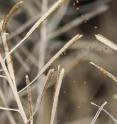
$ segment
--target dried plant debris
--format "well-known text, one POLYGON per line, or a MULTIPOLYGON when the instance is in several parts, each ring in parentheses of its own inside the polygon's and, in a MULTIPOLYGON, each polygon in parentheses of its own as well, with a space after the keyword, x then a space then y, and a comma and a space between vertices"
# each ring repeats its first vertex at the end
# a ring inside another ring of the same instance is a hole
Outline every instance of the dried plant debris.
MULTIPOLYGON (((113 116, 106 110, 103 108, 102 108, 102 112, 103 111, 113 120, 115 124, 117 124, 117 119, 113 116)), ((102 106, 100 106, 92 102, 91 104, 99 108, 102 106)))
MULTIPOLYGON (((91 122, 91 124, 95 124, 98 117, 103 109, 103 108, 107 103, 108 102, 104 102, 99 108, 91 122)), ((92 102, 91 104, 93 104, 92 102)))
POLYGON ((112 6, 116 5, 117 1, 112 1, 111 6, 108 0, 55 0, 26 0, 22 1, 18 0, 0 0, 0 83, 0 123, 5 124, 9 123, 12 124, 55 124, 59 123, 66 124, 84 124, 88 122, 94 124, 98 122, 99 115, 100 117, 101 115, 100 124, 109 124, 109 122, 104 121, 104 116, 99 114, 103 112, 108 115, 107 117, 111 119, 115 124, 117 124, 117 119, 113 115, 117 113, 115 108, 116 106, 116 87, 115 83, 106 83, 112 80, 117 83, 117 78, 112 74, 116 74, 117 70, 116 54, 117 49, 115 32, 117 32, 116 25, 113 20, 114 12, 116 12, 116 6, 114 11, 112 6), (91 114, 96 110, 90 106, 90 101, 96 101, 97 104, 103 101, 109 101, 105 102, 100 106, 92 102, 92 105, 96 106, 98 110, 95 115, 91 114), (90 67, 92 65, 100 71, 102 72, 101 76, 93 72, 96 71, 90 67), (105 79, 102 74, 110 78, 111 80, 105 79), (107 15, 107 21, 102 19, 107 15), (108 34, 109 39, 107 39, 105 34, 108 34), (106 68, 111 71, 111 73, 102 67, 106 68), (99 82, 94 86, 94 81, 99 82), (107 110, 103 108, 107 105, 107 110), (113 30, 112 34, 108 31, 113 30), (112 38, 112 41, 108 40, 112 38), (89 61, 91 65, 88 65, 89 61), (102 33, 105 35, 100 35, 102 33))
POLYGON ((99 34, 94 36, 97 38, 98 42, 99 41, 111 48, 116 51, 117 51, 117 45, 108 39, 103 36, 99 34))
POLYGON ((112 79, 113 81, 117 83, 117 78, 109 72, 105 70, 105 69, 100 66, 99 66, 92 62, 89 63, 98 69, 105 75, 112 79))

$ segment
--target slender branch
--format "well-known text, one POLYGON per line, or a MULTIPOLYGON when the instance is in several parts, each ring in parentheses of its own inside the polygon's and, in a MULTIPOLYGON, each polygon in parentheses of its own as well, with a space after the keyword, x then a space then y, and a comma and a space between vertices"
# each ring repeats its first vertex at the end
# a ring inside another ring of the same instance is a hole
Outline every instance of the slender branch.
MULTIPOLYGON (((22 40, 20 41, 19 42, 16 46, 14 46, 8 54, 9 55, 17 49, 24 41, 28 39, 31 34, 44 22, 56 9, 61 5, 62 5, 65 0, 58 0, 45 14, 30 28, 32 29, 29 29, 29 30, 22 40)), ((6 58, 5 56, 4 61, 6 58)))
POLYGON ((31 85, 44 73, 55 60, 60 57, 60 55, 64 52, 73 44, 79 39, 83 36, 81 35, 77 35, 75 36, 67 43, 52 57, 45 65, 40 71, 37 75, 31 82, 31 83, 19 91, 19 93, 23 92, 27 87, 31 85))
POLYGON ((0 107, 0 110, 5 110, 10 111, 19 112, 19 113, 21 112, 17 109, 14 109, 10 108, 0 107))
POLYGON ((100 66, 92 62, 89 63, 98 69, 104 74, 110 78, 115 82, 117 83, 117 78, 109 72, 100 66))
POLYGON ((117 51, 117 44, 114 43, 108 39, 103 36, 99 34, 94 36, 96 37, 96 39, 102 43, 106 45, 116 51, 117 51))
MULTIPOLYGON (((30 124, 33 124, 33 118, 31 118, 33 113, 33 109, 32 96, 31 87, 27 87, 28 98, 29 108, 29 112, 31 120, 30 119, 30 124)), ((29 77, 30 76, 26 75, 26 84, 28 85, 30 82, 29 77)))
MULTIPOLYGON (((7 109, 8 107, 8 105, 6 101, 5 95, 3 93, 2 89, 0 87, 0 98, 3 104, 7 109)), ((6 111, 8 112, 6 113, 11 124, 16 124, 15 118, 14 117, 10 111, 6 111)))
POLYGON ((9 12, 4 18, 2 29, 5 33, 6 32, 8 21, 9 23, 9 20, 11 17, 13 15, 23 2, 24 1, 18 1, 11 9, 9 12))
MULTIPOLYGON (((97 119, 98 118, 100 114, 103 109, 103 108, 107 103, 108 102, 104 102, 99 108, 91 122, 91 124, 95 124, 97 119)), ((93 104, 92 102, 91 104, 93 104)))
MULTIPOLYGON (((113 120, 115 124, 117 124, 117 119, 113 116, 106 110, 103 108, 102 110, 113 120)), ((97 107, 99 108, 102 107, 98 105, 92 102, 92 106, 93 105, 97 107)))
POLYGON ((57 106, 58 102, 58 98, 60 93, 60 90, 63 78, 64 74, 64 69, 62 68, 58 77, 56 78, 58 79, 55 90, 53 102, 51 115, 50 124, 54 124, 54 121, 56 113, 57 106))
POLYGON ((16 101, 20 112, 20 114, 22 118, 25 123, 27 122, 27 118, 24 110, 19 96, 17 90, 16 85, 15 87, 14 83, 11 78, 6 66, 4 61, 0 53, 0 61, 3 69, 7 77, 8 81, 8 82, 11 88, 16 101))
POLYGON ((46 91, 48 87, 48 84, 54 71, 53 69, 50 69, 47 75, 46 81, 43 83, 42 84, 40 87, 40 91, 39 89, 40 92, 37 98, 37 99, 34 112, 33 113, 31 118, 30 116, 30 120, 29 118, 28 123, 31 119, 32 118, 33 118, 37 111, 39 111, 41 107, 42 100, 44 96, 44 94, 46 91))

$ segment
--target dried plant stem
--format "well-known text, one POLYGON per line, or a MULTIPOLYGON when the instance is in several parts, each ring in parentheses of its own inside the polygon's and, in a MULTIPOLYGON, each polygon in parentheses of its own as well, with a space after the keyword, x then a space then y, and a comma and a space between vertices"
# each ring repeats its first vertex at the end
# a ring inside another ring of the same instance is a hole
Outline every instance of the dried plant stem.
MULTIPOLYGON (((97 112, 91 122, 91 124, 95 124, 97 119, 98 118, 100 114, 103 109, 103 108, 107 103, 107 101, 103 103, 99 108, 97 112)), ((92 102, 91 104, 93 104, 92 102)))
POLYGON ((37 18, 40 18, 42 14, 40 12, 39 14, 33 17, 31 17, 33 18, 27 21, 27 22, 23 24, 17 29, 9 35, 8 39, 11 40, 15 37, 22 33, 23 32, 27 29, 33 24, 34 24, 35 21, 39 19, 37 18))
POLYGON ((25 124, 27 122, 27 118, 24 110, 19 96, 17 90, 17 89, 12 80, 6 66, 4 61, 0 53, 0 61, 3 69, 7 77, 8 81, 9 84, 12 90, 14 96, 17 103, 20 114, 25 124))
POLYGON ((51 115, 50 124, 54 124, 54 121, 56 113, 57 106, 58 102, 58 98, 60 93, 60 90, 63 78, 64 74, 64 69, 62 68, 58 77, 56 78, 58 79, 55 90, 53 102, 51 115))
POLYGON ((98 69, 104 74, 110 78, 115 82, 117 83, 117 78, 109 72, 103 68, 96 64, 92 62, 89 63, 98 69))
POLYGON ((81 35, 77 35, 75 36, 67 43, 52 57, 44 66, 37 75, 31 82, 30 84, 25 87, 21 90, 18 92, 20 93, 26 89, 27 87, 31 85, 43 74, 48 68, 56 59, 60 57, 60 55, 64 52, 73 44, 77 41, 79 40, 77 39, 79 39, 83 36, 81 35))
MULTIPOLYGON (((117 124, 117 119, 111 115, 108 111, 103 108, 102 110, 113 120, 115 124, 117 124)), ((94 103, 91 104, 97 107, 100 108, 100 106, 94 103)))
POLYGON ((104 5, 102 6, 101 6, 95 9, 96 10, 92 10, 92 11, 87 13, 82 16, 77 18, 69 23, 65 25, 53 32, 48 36, 49 41, 50 40, 58 36, 60 36, 60 35, 69 31, 82 23, 86 20, 88 20, 106 11, 108 8, 108 7, 104 5))
POLYGON ((58 65, 57 72, 57 78, 56 83, 59 79, 59 78, 61 70, 61 67, 62 66, 58 65))
POLYGON ((52 75, 54 71, 53 69, 50 69, 47 75, 46 81, 45 82, 42 87, 40 91, 41 91, 39 95, 38 96, 35 109, 35 114, 37 112, 38 108, 40 108, 41 103, 45 92, 48 87, 49 80, 50 80, 52 75))
POLYGON ((30 68, 23 59, 21 55, 20 55, 18 51, 17 51, 13 53, 15 54, 14 55, 18 61, 22 66, 21 69, 23 68, 27 71, 25 72, 28 72, 30 71, 30 68))
MULTIPOLYGON (((8 54, 9 55, 17 49, 29 36, 42 24, 54 11, 61 5, 62 5, 65 0, 58 0, 45 14, 34 24, 24 37, 16 46, 14 46, 8 54)), ((7 57, 3 58, 6 59, 6 58, 7 57)))
POLYGON ((7 57, 6 60, 8 68, 9 73, 14 84, 15 85, 16 85, 15 82, 15 76, 13 67, 12 60, 10 55, 8 55, 9 49, 7 42, 7 36, 8 34, 4 32, 1 32, 1 36, 4 48, 6 57, 7 57))
MULTIPOLYGON (((33 124, 33 118, 31 118, 33 113, 33 109, 32 96, 31 87, 29 87, 31 86, 27 87, 28 97, 29 108, 29 112, 31 120, 30 119, 30 124, 33 124)), ((30 76, 26 75, 26 84, 28 85, 30 82, 29 77, 30 76)))
MULTIPOLYGON (((38 63, 39 67, 39 70, 44 66, 45 62, 46 52, 49 39, 48 41, 47 36, 47 23, 48 25, 47 21, 47 19, 41 26, 40 32, 40 36, 39 49, 39 65, 38 63)), ((42 3, 42 5, 41 10, 43 14, 46 10, 47 12, 48 4, 47 0, 43 0, 42 3)))
POLYGON ((11 9, 8 14, 4 17, 4 20, 2 28, 5 33, 6 31, 8 22, 12 15, 13 15, 23 2, 22 1, 18 1, 11 9))
POLYGON ((0 75, 0 79, 1 78, 7 79, 7 77, 2 75, 0 75))
POLYGON ((21 112, 17 109, 8 108, 4 107, 0 107, 0 110, 4 110, 8 111, 19 112, 19 113, 21 112))
POLYGON ((108 39, 103 36, 99 34, 94 36, 97 38, 98 42, 99 41, 111 48, 116 51, 117 51, 117 45, 108 39))
POLYGON ((43 83, 42 84, 41 86, 40 84, 40 89, 42 89, 38 91, 40 91, 38 96, 37 99, 34 112, 33 112, 32 117, 30 117, 31 118, 27 121, 30 121, 33 116, 34 118, 34 116, 36 113, 36 112, 40 110, 43 97, 44 97, 44 92, 45 94, 47 87, 48 89, 48 84, 54 71, 53 69, 50 69, 47 75, 46 81, 43 83))
POLYGON ((1 35, 2 41, 4 47, 6 58, 6 60, 8 68, 9 73, 14 84, 15 85, 16 85, 15 82, 15 76, 13 67, 12 60, 10 55, 8 55, 9 51, 8 42, 7 44, 8 39, 7 41, 7 35, 9 35, 5 32, 7 32, 7 26, 9 21, 11 17, 16 11, 20 6, 22 3, 22 1, 18 1, 11 9, 9 12, 4 18, 1 22, 1 26, 0 24, 1 28, 0 26, 1 31, 1 35))
MULTIPOLYGON (((0 87, 0 98, 2 101, 3 105, 7 108, 8 108, 8 105, 7 105, 5 97, 0 87)), ((7 113, 6 113, 11 124, 16 124, 16 122, 11 112, 7 111, 7 113)))

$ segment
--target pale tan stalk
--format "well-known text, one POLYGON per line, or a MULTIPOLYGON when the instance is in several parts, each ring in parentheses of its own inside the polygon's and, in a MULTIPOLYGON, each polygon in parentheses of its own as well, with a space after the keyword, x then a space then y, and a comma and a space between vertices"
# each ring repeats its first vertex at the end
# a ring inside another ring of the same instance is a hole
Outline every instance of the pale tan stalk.
POLYGON ((96 39, 102 43, 106 45, 112 49, 116 51, 117 51, 117 44, 116 44, 110 40, 106 38, 100 34, 96 34, 98 35, 95 35, 96 39))
POLYGON ((54 97, 53 102, 51 115, 50 124, 54 124, 54 120, 55 118, 56 112, 58 101, 59 96, 60 92, 60 87, 61 89, 62 82, 64 75, 64 69, 62 68, 58 77, 56 78, 58 79, 55 89, 54 97))
POLYGON ((30 84, 25 87, 21 90, 18 92, 20 93, 26 89, 27 87, 31 85, 43 74, 48 68, 56 59, 60 57, 60 55, 64 52, 77 41, 83 36, 81 35, 77 35, 75 36, 67 43, 52 57, 44 66, 33 80, 32 80, 30 84))
POLYGON ((106 70, 100 66, 92 62, 89 63, 98 69, 104 74, 114 81, 115 82, 117 83, 117 77, 116 77, 106 70))
POLYGON ((17 90, 17 89, 12 80, 8 70, 7 69, 7 68, 1 55, 0 53, 0 61, 3 69, 7 77, 8 81, 9 84, 12 90, 14 96, 17 103, 20 114, 25 124, 27 122, 27 118, 24 110, 19 96, 17 90))
MULTIPOLYGON (((31 86, 27 87, 28 97, 29 108, 29 112, 30 116, 28 117, 32 118, 30 120, 30 124, 33 124, 33 115, 32 117, 33 113, 33 107, 32 96, 31 87, 29 87, 31 86)), ((26 75, 26 84, 28 85, 30 82, 29 77, 30 76, 26 75)))
MULTIPOLYGON (((9 55, 13 52, 26 40, 27 40, 32 33, 45 21, 57 8, 62 5, 65 0, 58 0, 45 14, 34 24, 24 37, 20 42, 19 40, 19 43, 15 46, 14 46, 12 50, 11 48, 11 51, 7 54, 9 55)), ((6 57, 5 58, 6 60, 6 57)))
MULTIPOLYGON (((104 107, 107 103, 107 101, 103 103, 99 108, 91 122, 91 124, 96 124, 96 121, 104 107)), ((92 102, 91 104, 93 104, 92 102)))

